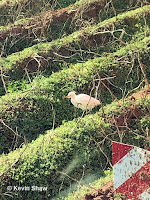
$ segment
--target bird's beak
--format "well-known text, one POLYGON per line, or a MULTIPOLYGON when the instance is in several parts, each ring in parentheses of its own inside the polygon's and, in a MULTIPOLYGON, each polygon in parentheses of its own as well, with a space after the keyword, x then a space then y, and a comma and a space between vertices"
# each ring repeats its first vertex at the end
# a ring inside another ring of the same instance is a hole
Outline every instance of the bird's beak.
POLYGON ((71 97, 67 95, 66 97, 65 95, 65 98, 69 98, 71 97))

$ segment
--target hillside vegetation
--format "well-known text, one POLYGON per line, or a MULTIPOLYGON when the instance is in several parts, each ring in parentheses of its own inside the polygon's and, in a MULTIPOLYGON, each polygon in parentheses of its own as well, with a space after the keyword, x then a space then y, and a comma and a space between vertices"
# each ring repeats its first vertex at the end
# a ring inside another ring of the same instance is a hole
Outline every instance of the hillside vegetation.
MULTIPOLYGON (((83 0, 77 1, 73 0, 65 1, 60 0, 46 1, 32 1, 12 0, 8 1, 2 0, 0 4, 0 50, 1 54, 0 61, 1 78, 0 83, 0 178, 0 199, 13 199, 17 200, 36 199, 40 200, 53 199, 80 200, 88 188, 97 187, 102 177, 106 176, 108 169, 112 169, 111 157, 112 159, 111 145, 112 141, 127 143, 144 148, 150 148, 150 87, 149 83, 150 77, 150 1, 110 0, 83 0), (71 91, 88 94, 100 100, 101 105, 88 113, 74 107, 65 96, 71 91), (47 187, 46 191, 8 191, 6 186, 16 186, 36 186, 47 187)), ((111 171, 107 180, 112 179, 111 171)))

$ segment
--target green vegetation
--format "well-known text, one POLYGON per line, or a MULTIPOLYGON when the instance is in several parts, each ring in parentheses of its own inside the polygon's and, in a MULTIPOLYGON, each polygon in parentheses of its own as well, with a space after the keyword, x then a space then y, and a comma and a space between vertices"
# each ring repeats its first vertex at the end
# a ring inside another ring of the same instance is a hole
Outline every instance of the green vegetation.
MULTIPOLYGON (((4 68, 8 69, 6 65, 10 65, 10 67, 8 66, 11 70, 11 67, 19 61, 23 62, 23 58, 24 59, 28 57, 33 57, 36 53, 40 53, 42 50, 43 54, 48 51, 53 50, 52 46, 59 50, 62 46, 64 49, 66 45, 72 44, 76 46, 79 45, 84 48, 88 41, 84 40, 85 44, 84 43, 82 44, 84 38, 88 40, 89 40, 89 44, 90 46, 90 37, 92 37, 91 40, 91 43, 94 39, 94 35, 98 35, 100 37, 99 42, 103 39, 104 36, 109 35, 107 36, 111 38, 112 41, 113 37, 110 37, 111 34, 115 34, 114 35, 118 40, 116 33, 118 32, 122 32, 118 35, 121 37, 121 33, 125 34, 126 35, 122 38, 122 42, 123 42, 140 37, 140 38, 144 36, 143 32, 146 34, 149 30, 149 23, 150 25, 149 16, 149 12, 150 6, 144 6, 144 7, 136 9, 137 10, 126 12, 128 13, 118 15, 116 19, 116 17, 111 18, 108 20, 101 22, 96 25, 92 26, 88 26, 88 27, 81 30, 75 32, 68 36, 49 43, 42 43, 35 45, 15 54, 8 57, 7 57, 6 61, 2 61, 1 65, 4 65, 4 68), (144 15, 148 16, 146 18, 147 28, 146 32, 142 30, 145 30, 145 26, 140 27, 140 25, 145 23, 143 18, 143 14, 144 15), (113 25, 116 26, 113 31, 112 28, 113 25), (104 31, 107 27, 108 31, 104 31)), ((102 45, 98 44, 96 44, 100 46, 102 45)), ((112 50, 114 50, 113 47, 112 50)), ((71 45, 70 48, 71 50, 71 45)))
MULTIPOLYGON (((4 122, 14 130, 16 126, 19 134, 21 136, 17 146, 19 146, 25 136, 28 141, 30 141, 38 136, 42 132, 52 127, 54 118, 55 115, 55 127, 61 124, 63 120, 71 120, 74 118, 73 114, 73 106, 69 106, 70 102, 63 98, 68 94, 68 91, 73 91, 73 90, 90 94, 90 90, 86 89, 90 87, 94 76, 99 78, 105 73, 105 78, 109 77, 113 77, 110 83, 107 81, 103 83, 109 86, 115 96, 120 99, 124 93, 125 96, 131 90, 132 90, 140 84, 143 78, 142 74, 137 72, 137 68, 141 70, 137 61, 139 54, 143 64, 148 67, 144 68, 149 75, 149 58, 148 54, 149 50, 148 45, 150 41, 150 37, 144 38, 144 40, 129 44, 116 52, 104 57, 95 58, 90 60, 83 64, 79 63, 66 69, 61 70, 60 72, 54 73, 48 78, 42 76, 35 79, 32 84, 26 84, 26 90, 4 96, 1 99, 0 116, 4 119, 4 122), (131 70, 128 63, 132 62, 132 55, 134 55, 134 62, 132 66, 132 73, 129 78, 127 78, 131 70), (122 74, 122 77, 120 81, 120 74, 122 74), (125 58, 126 62, 123 62, 125 58)), ((8 152, 14 137, 11 130, 2 125, 0 128, 2 132, 8 132, 3 137, 1 148, 1 152, 8 152)), ((105 85, 102 85, 102 87, 98 89, 99 97, 104 104, 112 102, 111 101, 115 99, 105 85)), ((92 95, 94 95, 95 88, 94 87, 92 95)))
MULTIPOLYGON (((67 197, 62 197, 56 199, 63 200, 61 199, 68 200, 74 200, 74 199, 78 200, 82 199, 85 194, 90 193, 95 191, 95 189, 99 189, 102 186, 108 182, 113 179, 112 172, 113 171, 106 171, 105 174, 106 172, 106 176, 102 177, 99 179, 93 182, 88 185, 81 186, 83 185, 81 183, 77 184, 77 190, 72 193, 69 193, 67 197)), ((54 200, 57 198, 52 199, 54 200)), ((65 190, 64 192, 66 192, 65 190)))
MULTIPOLYGON (((39 13, 44 12, 50 9, 58 9, 63 8, 75 3, 77 7, 81 6, 81 7, 88 3, 93 2, 98 2, 99 0, 88 0, 89 1, 81 0, 49 0, 51 1, 46 0, 42 1, 42 2, 38 0, 34 1, 27 1, 17 0, 19 1, 13 0, 1 0, 0 3, 0 14, 1 12, 0 24, 1 26, 5 26, 18 20, 31 17, 34 15, 38 15, 39 13)), ((111 3, 108 4, 109 9, 108 11, 107 5, 105 12, 103 12, 101 16, 101 20, 103 20, 107 17, 108 18, 113 16, 121 12, 125 12, 126 10, 141 6, 140 2, 137 3, 135 0, 129 3, 128 0, 121 0, 119 4, 117 0, 113 0, 113 5, 115 8, 115 13, 111 3)), ((104 4, 105 0, 100 0, 101 2, 103 4, 104 4)), ((142 2, 145 3, 145 0, 142 2)))
POLYGON ((150 60, 150 6, 147 1, 114 0, 107 2, 103 0, 83 0, 77 1, 73 0, 31 1, 12 0, 8 1, 1 0, 0 5, 0 49, 1 53, 0 62, 1 77, 0 82, 0 188, 0 199, 30 200, 34 199, 43 200, 81 200, 86 193, 93 192, 93 188, 98 188, 107 180, 112 180, 112 166, 111 161, 112 157, 111 146, 112 141, 127 143, 144 148, 149 148, 150 106, 149 84, 150 76, 150 70, 149 66, 150 60), (89 112, 82 113, 81 109, 76 109, 65 96, 71 91, 88 94, 100 100, 101 105, 89 112), (47 187, 47 190, 38 192, 31 191, 7 191, 7 186, 32 186, 47 187))
MULTIPOLYGON (((106 12, 104 8, 106 6, 103 0, 101 5, 98 1, 94 1, 96 7, 101 10, 99 17, 94 14, 96 12, 96 8, 94 8, 94 13, 87 12, 93 4, 93 1, 87 2, 83 1, 81 5, 77 7, 74 5, 63 11, 61 11, 61 21, 57 11, 55 14, 53 11, 45 13, 35 17, 25 19, 21 19, 17 21, 13 24, 9 24, 8 26, 4 27, 0 27, 3 32, 0 41, 1 45, 0 49, 2 49, 5 43, 5 52, 3 52, 3 56, 5 56, 15 52, 20 51, 25 48, 31 46, 40 42, 49 42, 56 39, 61 38, 62 36, 70 34, 79 29, 83 28, 82 37, 82 39, 87 40, 83 48, 84 49, 86 45, 95 45, 95 44, 103 41, 107 34, 112 41, 113 37, 112 33, 114 33, 115 38, 119 36, 123 37, 128 33, 139 31, 143 33, 139 26, 145 23, 142 15, 146 15, 149 9, 149 6, 146 6, 133 11, 129 11, 129 13, 123 14, 106 21, 107 21, 105 27, 101 26, 105 23, 101 18, 101 14, 102 15, 106 12), (98 27, 93 26, 96 31, 91 30, 93 34, 84 29, 88 24, 88 29, 93 29, 92 25, 100 21, 103 23, 96 26, 98 27), (117 19, 120 21, 119 24, 120 27, 116 26, 116 31, 112 32, 113 26, 117 19), (121 33, 123 30, 118 31, 122 25, 126 23, 127 22, 126 26, 123 28, 127 33, 122 33, 123 35, 121 36, 121 33), (82 17, 83 24, 79 25, 76 21, 80 21, 82 17), (88 23, 92 16, 93 21, 92 23, 88 23), (103 30, 110 28, 110 33, 103 30), (32 31, 33 26, 35 30, 33 35, 32 31), (55 15, 56 13, 57 17, 53 17, 50 15, 55 15), (109 24, 110 27, 108 27, 108 21, 109 22, 114 24, 109 24), (138 15, 137 16, 134 21, 134 15, 138 15), (131 22, 127 18, 132 18, 131 22), (81 14, 81 10, 80 12, 81 7, 83 10, 81 14), (70 10, 74 10, 74 12, 70 12, 70 10), (124 17, 126 21, 122 21, 124 17), (103 32, 99 34, 96 32, 103 32), (16 45, 12 45, 13 42, 16 45), (137 21, 137 17, 139 18, 137 21), (57 23, 54 21, 58 21, 57 23), (135 29, 134 24, 136 27, 135 29), (96 42, 92 41, 95 40, 96 42)), ((127 35, 128 38, 131 39, 131 35, 127 35)), ((105 16, 104 20, 108 17, 105 16)), ((78 37, 81 37, 80 33, 78 37)), ((106 51, 109 51, 107 47, 106 51)), ((105 51, 103 48, 101 51, 105 51)), ((148 15, 146 18, 148 19, 148 15)), ((97 48, 97 52, 99 51, 97 48)))
MULTIPOLYGON (((51 42, 44 43, 40 43, 32 46, 33 47, 26 48, 22 51, 11 55, 7 57, 0 60, 0 65, 3 66, 3 70, 10 75, 9 79, 6 78, 6 82, 7 86, 12 85, 11 80, 16 81, 21 81, 21 77, 24 77, 25 67, 30 73, 34 72, 34 78, 36 71, 39 75, 39 70, 43 71, 43 75, 51 75, 52 72, 56 72, 65 67, 66 69, 66 63, 75 63, 79 60, 85 61, 89 59, 94 57, 99 56, 104 52, 110 53, 116 51, 126 44, 130 42, 139 41, 147 35, 148 37, 149 27, 149 15, 148 11, 150 6, 144 6, 143 8, 139 8, 133 11, 130 11, 125 14, 119 15, 116 17, 110 19, 106 21, 102 22, 97 25, 85 28, 79 31, 77 31, 61 39, 58 39, 51 42), (142 15, 146 15, 146 21, 147 25, 146 25, 142 15), (54 63, 53 60, 57 60, 54 63), (105 30, 107 27, 107 31, 105 30), (143 24, 143 26, 140 25, 143 24)), ((1 94, 5 93, 3 90, 1 94)), ((28 79, 26 77, 26 82, 28 79)))
MULTIPOLYGON (((47 131, 46 135, 40 135, 38 139, 29 144, 25 145, 21 148, 17 149, 7 155, 2 155, 0 159, 0 169, 1 173, 5 172, 11 164, 18 160, 14 167, 11 168, 7 174, 2 176, 3 180, 0 184, 4 185, 2 190, 6 190, 4 184, 7 180, 11 180, 11 185, 37 185, 38 182, 41 185, 48 185, 48 191, 43 193, 36 193, 39 199, 49 197, 53 197, 58 194, 60 187, 62 191, 70 185, 72 181, 69 177, 70 177, 79 181, 82 177, 84 183, 84 178, 95 173, 97 178, 102 176, 102 170, 108 165, 109 167, 109 159, 111 159, 111 141, 122 141, 126 143, 130 141, 130 144, 141 146, 146 148, 149 144, 146 138, 144 139, 144 134, 139 127, 143 127, 143 119, 142 114, 139 120, 135 116, 131 118, 131 122, 124 127, 124 134, 121 134, 121 127, 118 129, 111 120, 114 117, 119 116, 126 111, 135 108, 139 108, 139 112, 144 113, 144 117, 149 118, 149 112, 146 108, 150 106, 150 99, 143 99, 139 101, 133 106, 133 102, 128 100, 119 104, 115 102, 105 107, 97 113, 93 115, 87 115, 83 118, 79 120, 75 119, 62 125, 54 130, 47 131), (105 114, 105 118, 103 118, 103 111, 105 114), (82 175, 84 169, 84 177, 82 175)), ((31 193, 18 192, 18 197, 15 199, 30 199, 34 193, 31 193)), ((147 127, 149 125, 147 121, 147 127)))

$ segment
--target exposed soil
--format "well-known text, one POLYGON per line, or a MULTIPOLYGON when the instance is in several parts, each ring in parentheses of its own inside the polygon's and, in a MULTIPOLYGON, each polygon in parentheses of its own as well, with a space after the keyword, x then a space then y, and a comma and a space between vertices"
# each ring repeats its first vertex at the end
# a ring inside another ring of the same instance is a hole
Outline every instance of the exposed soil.
POLYGON ((126 128, 128 125, 128 127, 132 127, 132 121, 136 119, 139 120, 141 119, 144 114, 140 106, 134 105, 134 102, 139 99, 145 98, 150 95, 150 89, 145 88, 143 89, 129 97, 130 101, 131 99, 133 103, 127 108, 121 111, 123 112, 118 116, 113 116, 113 115, 107 119, 107 122, 112 124, 118 129, 122 130, 126 128))
POLYGON ((135 93, 131 96, 130 97, 131 100, 135 100, 140 98, 144 98, 150 95, 150 89, 145 88, 139 91, 140 92, 135 93))
POLYGON ((114 198, 114 194, 113 181, 111 181, 109 182, 99 189, 98 190, 98 191, 91 193, 85 194, 85 195, 82 200, 113 200, 114 198))
POLYGON ((121 129, 132 126, 132 120, 137 119, 139 120, 143 115, 143 113, 140 107, 139 106, 135 106, 131 105, 132 106, 127 109, 128 110, 123 110, 121 114, 118 116, 117 117, 113 116, 108 119, 108 122, 113 123, 117 128, 121 129))
POLYGON ((48 27, 46 26, 51 26, 57 23, 57 25, 68 19, 71 19, 73 16, 75 12, 75 10, 71 9, 70 6, 69 7, 63 8, 59 10, 54 11, 54 10, 47 11, 47 12, 38 16, 33 17, 27 24, 11 25, 13 26, 9 29, 5 31, 1 31, 0 36, 0 40, 3 40, 10 35, 10 33, 16 36, 22 37, 28 35, 28 39, 32 40, 34 36, 35 33, 39 35, 43 33, 44 35, 44 29, 48 27), (34 32, 31 30, 34 29, 34 32))
MULTIPOLYGON (((49 27, 57 24, 58 25, 62 23, 62 22, 66 22, 67 20, 71 20, 75 17, 81 16, 82 20, 85 20, 98 19, 98 15, 100 11, 104 9, 107 3, 105 0, 100 0, 102 1, 89 2, 88 4, 84 4, 82 5, 78 8, 73 5, 68 6, 68 7, 57 10, 52 10, 52 9, 41 14, 36 16, 34 16, 25 24, 12 25, 11 27, 6 30, 0 32, 0 41, 4 40, 8 37, 13 35, 20 38, 21 37, 28 37, 28 40, 32 40, 35 35, 37 36, 42 34, 44 38, 45 30, 49 27)), ((131 23, 131 19, 130 17, 124 19, 126 24, 131 23)), ((149 3, 147 2, 143 2, 144 5, 149 5, 149 3)), ((146 15, 150 14, 149 13, 148 11, 145 15, 146 15)), ((135 24, 137 23, 132 22, 135 24)))

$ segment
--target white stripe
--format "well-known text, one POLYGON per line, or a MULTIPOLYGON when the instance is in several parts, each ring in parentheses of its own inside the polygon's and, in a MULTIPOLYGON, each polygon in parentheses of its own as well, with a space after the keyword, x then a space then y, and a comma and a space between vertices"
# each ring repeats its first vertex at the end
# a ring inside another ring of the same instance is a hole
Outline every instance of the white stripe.
POLYGON ((150 189, 149 187, 146 191, 139 195, 139 199, 142 200, 150 200, 150 189))
POLYGON ((114 188, 116 189, 120 186, 126 181, 143 166, 149 161, 150 161, 150 151, 136 147, 135 147, 132 149, 122 158, 113 166, 114 180, 114 188))

